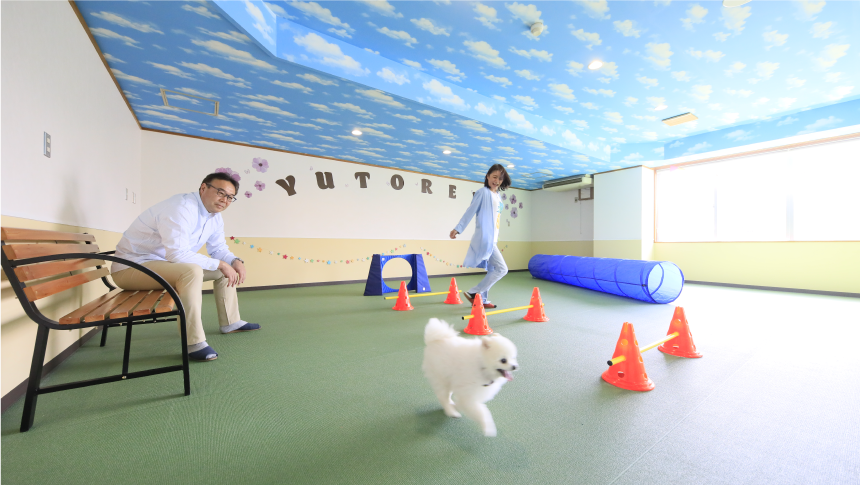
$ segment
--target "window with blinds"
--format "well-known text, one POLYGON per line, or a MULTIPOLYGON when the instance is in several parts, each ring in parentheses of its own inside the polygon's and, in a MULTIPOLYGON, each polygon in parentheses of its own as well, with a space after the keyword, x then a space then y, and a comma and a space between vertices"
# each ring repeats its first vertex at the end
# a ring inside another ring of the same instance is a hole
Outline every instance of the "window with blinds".
POLYGON ((860 241, 860 141, 855 139, 714 162, 658 169, 656 176, 656 241, 661 242, 751 241, 860 241))

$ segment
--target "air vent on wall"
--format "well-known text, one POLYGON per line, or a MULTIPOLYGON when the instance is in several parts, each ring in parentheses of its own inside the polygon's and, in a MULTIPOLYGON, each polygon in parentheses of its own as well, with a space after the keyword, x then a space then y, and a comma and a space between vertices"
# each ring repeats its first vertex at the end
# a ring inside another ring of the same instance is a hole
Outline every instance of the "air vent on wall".
POLYGON ((176 91, 169 90, 162 88, 161 95, 165 106, 204 114, 212 116, 218 116, 219 105, 219 101, 176 91))
POLYGON ((578 175, 576 176, 567 177, 559 179, 550 180, 543 183, 543 190, 554 191, 563 191, 579 189, 585 187, 593 185, 593 178, 589 175, 578 175))

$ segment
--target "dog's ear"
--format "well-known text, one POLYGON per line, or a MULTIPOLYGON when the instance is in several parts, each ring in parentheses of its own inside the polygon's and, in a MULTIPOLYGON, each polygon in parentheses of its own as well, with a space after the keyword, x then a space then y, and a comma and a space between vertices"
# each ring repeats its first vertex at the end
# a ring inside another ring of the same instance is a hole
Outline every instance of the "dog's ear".
POLYGON ((484 348, 489 349, 490 347, 490 338, 492 337, 482 337, 481 340, 482 341, 482 345, 484 348))

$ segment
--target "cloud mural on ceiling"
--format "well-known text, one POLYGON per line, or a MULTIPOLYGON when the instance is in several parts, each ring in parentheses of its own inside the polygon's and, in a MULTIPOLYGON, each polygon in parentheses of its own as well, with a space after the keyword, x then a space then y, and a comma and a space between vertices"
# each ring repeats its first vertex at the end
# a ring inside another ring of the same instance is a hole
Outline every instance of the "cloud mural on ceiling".
POLYGON ((860 124, 857 81, 860 77, 859 2, 754 2, 729 10, 713 2, 282 2, 76 2, 143 127, 479 181, 491 163, 509 164, 517 188, 539 188, 542 180, 581 173, 593 173, 688 154, 681 146, 712 150, 805 133, 860 124), (688 110, 701 119, 672 128, 659 120, 688 110), (193 96, 168 93, 170 103, 195 112, 164 106, 161 88, 193 96), (546 25, 538 38, 527 28, 538 19, 546 25), (218 117, 205 115, 212 107, 206 98, 220 101, 218 117), (605 64, 593 72, 585 66, 597 57, 605 64), (360 138, 349 134, 354 127, 365 132, 360 138))

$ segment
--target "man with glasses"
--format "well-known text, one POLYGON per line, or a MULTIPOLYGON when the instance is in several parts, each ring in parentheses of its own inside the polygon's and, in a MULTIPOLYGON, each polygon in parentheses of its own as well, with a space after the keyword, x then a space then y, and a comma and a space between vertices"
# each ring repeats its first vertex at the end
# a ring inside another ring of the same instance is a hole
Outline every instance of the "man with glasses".
MULTIPOLYGON (((231 253, 226 243, 221 212, 235 202, 240 183, 224 173, 212 173, 205 177, 197 192, 176 195, 145 210, 124 233, 116 249, 116 255, 142 265, 163 277, 178 292, 186 313, 188 355, 192 360, 203 361, 214 360, 218 355, 206 341, 201 316, 203 281, 213 281, 215 300, 221 333, 227 333, 260 330, 260 325, 240 320, 236 286, 244 282, 246 273, 243 261, 231 253), (208 257, 197 252, 206 243, 208 257)), ((118 263, 112 263, 112 276, 117 285, 126 290, 153 290, 162 288, 154 280, 140 271, 118 263)))

